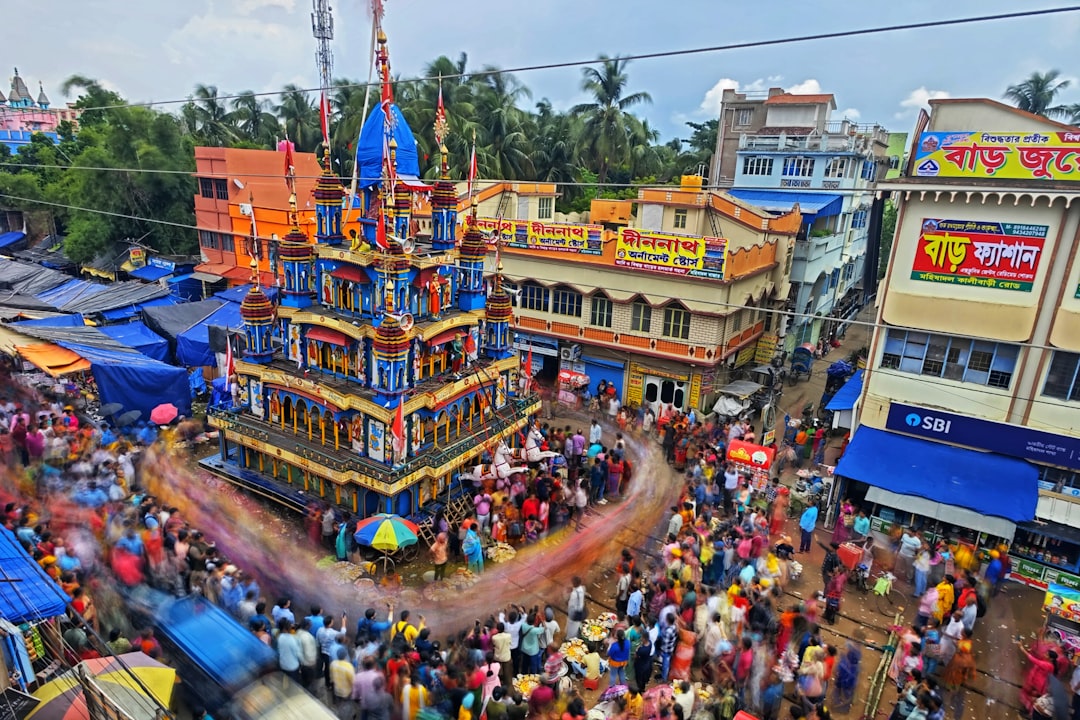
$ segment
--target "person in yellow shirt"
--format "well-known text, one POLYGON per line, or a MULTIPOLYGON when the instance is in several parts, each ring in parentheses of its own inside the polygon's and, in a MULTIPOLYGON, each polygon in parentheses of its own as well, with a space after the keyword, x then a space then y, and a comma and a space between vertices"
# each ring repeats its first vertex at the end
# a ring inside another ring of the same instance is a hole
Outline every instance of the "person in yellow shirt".
POLYGON ((643 698, 638 688, 631 686, 626 695, 626 717, 630 720, 641 720, 643 713, 643 698))
POLYGON ((390 637, 392 645, 396 636, 402 635, 406 645, 412 648, 419 633, 419 631, 425 627, 425 618, 421 615, 419 618, 419 626, 414 626, 409 623, 410 612, 407 610, 402 610, 399 616, 399 621, 394 623, 390 630, 390 637))
POLYGON ((415 675, 410 674, 406 683, 402 688, 401 695, 401 708, 403 720, 416 720, 418 713, 429 705, 430 697, 427 688, 419 682, 415 675))
POLYGON ((938 594, 938 601, 934 613, 934 617, 940 621, 952 611, 955 596, 954 589, 955 579, 953 575, 946 575, 936 587, 938 594))

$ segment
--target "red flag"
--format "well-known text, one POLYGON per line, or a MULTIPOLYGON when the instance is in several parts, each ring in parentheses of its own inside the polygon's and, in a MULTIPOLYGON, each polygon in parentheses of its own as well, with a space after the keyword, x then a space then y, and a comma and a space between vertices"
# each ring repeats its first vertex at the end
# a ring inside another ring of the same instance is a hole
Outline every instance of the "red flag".
POLYGON ((474 184, 477 174, 477 164, 475 138, 474 139, 471 154, 468 181, 468 195, 471 202, 474 184))
POLYGON ((388 249, 389 245, 387 239, 385 217, 380 210, 376 215, 376 233, 375 237, 376 245, 379 249, 384 250, 388 249))
POLYGON ((524 375, 531 381, 533 375, 532 370, 532 350, 531 345, 523 368, 524 375))
POLYGON ((235 368, 232 344, 232 338, 227 335, 225 367, 225 376, 228 378, 235 374, 235 368))
POLYGON ((294 165, 293 154, 294 144, 290 141, 286 138, 278 143, 277 150, 285 152, 284 167, 284 175, 287 183, 289 183, 293 174, 294 165))
POLYGON ((447 127, 447 121, 443 98, 442 86, 440 77, 439 92, 435 120, 434 124, 435 136, 437 144, 441 146, 445 138, 447 127))
POLYGON ((321 126, 323 134, 324 144, 329 147, 330 137, 330 105, 324 89, 320 100, 320 106, 321 126))
POLYGON ((392 444, 395 462, 401 462, 405 460, 406 441, 404 415, 403 407, 404 405, 404 398, 400 398, 391 428, 392 444))

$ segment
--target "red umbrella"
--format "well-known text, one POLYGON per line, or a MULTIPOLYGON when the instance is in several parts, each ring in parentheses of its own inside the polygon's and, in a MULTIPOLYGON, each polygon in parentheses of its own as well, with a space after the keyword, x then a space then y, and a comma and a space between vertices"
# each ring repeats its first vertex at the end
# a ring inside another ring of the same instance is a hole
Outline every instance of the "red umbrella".
POLYGON ((170 403, 164 403, 156 407, 151 411, 150 420, 153 424, 160 425, 166 425, 176 419, 179 413, 178 408, 174 405, 170 403))

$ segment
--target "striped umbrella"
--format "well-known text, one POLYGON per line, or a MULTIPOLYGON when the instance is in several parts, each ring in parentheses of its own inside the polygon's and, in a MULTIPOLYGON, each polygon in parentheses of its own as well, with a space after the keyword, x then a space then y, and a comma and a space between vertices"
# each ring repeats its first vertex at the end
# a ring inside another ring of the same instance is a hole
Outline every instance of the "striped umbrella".
POLYGON ((358 544, 371 547, 384 552, 394 552, 400 548, 416 544, 417 540, 418 526, 414 523, 394 514, 379 513, 358 522, 354 538, 358 544))
POLYGON ((153 720, 159 716, 159 709, 170 707, 176 679, 176 671, 152 659, 139 651, 118 656, 128 668, 123 667, 116 656, 83 661, 78 667, 41 686, 32 694, 42 703, 27 716, 28 720, 84 720, 89 717, 89 710, 82 686, 75 673, 81 671, 91 678, 108 698, 135 720, 153 720), (146 695, 148 689, 153 698, 146 695))

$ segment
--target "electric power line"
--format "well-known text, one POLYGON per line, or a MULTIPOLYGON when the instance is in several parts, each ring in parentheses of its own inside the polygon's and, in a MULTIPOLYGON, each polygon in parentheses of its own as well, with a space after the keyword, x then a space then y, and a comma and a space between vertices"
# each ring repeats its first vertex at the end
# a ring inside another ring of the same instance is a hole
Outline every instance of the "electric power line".
MULTIPOLYGON (((0 197, 34 203, 39 203, 83 212, 100 213, 132 220, 161 224, 193 230, 199 230, 196 226, 129 215, 16 197, 0 193, 0 197)), ((694 302, 730 310, 762 310, 778 317, 785 317, 795 320, 811 320, 820 318, 817 314, 775 309, 768 309, 737 303, 730 303, 710 300, 694 302)), ((871 328, 904 329, 904 328, 874 321, 853 319, 841 321, 848 325, 871 328)), ((528 280, 556 284, 566 284, 564 279, 550 278, 534 275, 527 276, 503 273, 504 277, 508 279, 528 280)), ((943 393, 968 398, 945 390, 951 386, 924 376, 906 373, 904 377, 936 386, 943 393)), ((1011 396, 1019 400, 1068 409, 1076 409, 1074 405, 1033 397, 1011 396)), ((965 334, 951 334, 954 338, 1000 343, 997 339, 965 334)), ((1038 345, 1030 343, 1012 343, 1024 347, 1033 349, 1057 351, 1062 349, 1051 345, 1038 345)), ((640 288, 633 289, 616 287, 609 284, 606 289, 635 294, 641 294, 640 288)), ((975 402, 986 407, 996 409, 996 407, 985 403, 975 402)), ((1067 432, 1074 429, 1061 427, 1067 432)), ((268 240, 272 238, 258 238, 268 240)))
MULTIPOLYGON (((1080 11, 1080 5, 1051 8, 891 25, 734 43, 696 48, 689 48, 618 56, 622 60, 644 60, 714 53, 734 50, 758 48, 823 40, 830 40, 914 30, 965 25, 1055 15, 1080 11)), ((602 64, 602 59, 565 61, 521 66, 504 69, 486 69, 477 71, 442 75, 443 80, 467 80, 505 74, 588 66, 602 64)), ((81 108, 82 111, 118 109, 128 107, 149 107, 192 102, 192 97, 182 99, 164 100, 81 108)), ((281 90, 215 96, 219 101, 251 96, 282 96, 281 90)), ((381 85, 364 82, 335 85, 332 89, 357 89, 381 85)), ((417 78, 396 79, 393 85, 427 83, 437 78, 417 78)), ((320 87, 298 89, 302 93, 319 92, 320 87)))

